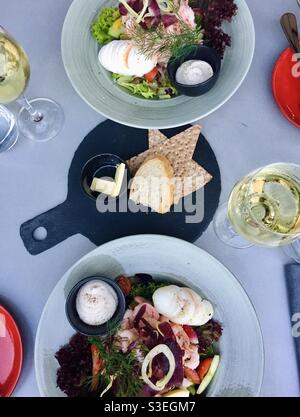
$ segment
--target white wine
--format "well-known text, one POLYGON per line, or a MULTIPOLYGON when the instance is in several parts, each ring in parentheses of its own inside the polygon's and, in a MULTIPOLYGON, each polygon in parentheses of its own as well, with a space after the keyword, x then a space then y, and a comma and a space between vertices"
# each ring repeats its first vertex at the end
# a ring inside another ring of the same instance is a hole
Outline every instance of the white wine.
POLYGON ((272 246, 285 245, 292 242, 300 236, 300 166, 282 163, 268 166, 253 173, 247 176, 235 186, 229 198, 228 211, 228 216, 234 229, 240 236, 253 243, 268 246, 272 246))
POLYGON ((16 100, 24 91, 28 82, 30 74, 30 69, 27 56, 23 49, 4 32, 2 32, 0 27, 0 103, 4 104, 16 100))
POLYGON ((46 141, 55 137, 60 131, 64 122, 64 113, 59 104, 52 100, 47 98, 40 98, 28 101, 24 94, 26 88, 30 77, 30 68, 28 58, 21 46, 0 26, 0 103, 5 104, 13 101, 22 96, 23 107, 21 109, 18 116, 18 129, 22 136, 35 141, 46 141))

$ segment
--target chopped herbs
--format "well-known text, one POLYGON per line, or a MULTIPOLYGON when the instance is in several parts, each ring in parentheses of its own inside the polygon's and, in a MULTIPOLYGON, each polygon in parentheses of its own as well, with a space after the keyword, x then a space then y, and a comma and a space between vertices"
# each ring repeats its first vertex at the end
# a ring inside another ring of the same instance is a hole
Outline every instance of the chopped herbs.
POLYGON ((134 350, 124 354, 116 349, 112 344, 105 343, 98 338, 94 337, 89 339, 89 343, 96 345, 99 351, 99 355, 104 363, 104 367, 103 371, 99 373, 99 379, 103 387, 106 387, 111 381, 111 376, 116 377, 112 389, 116 397, 132 397, 137 395, 141 390, 144 383, 140 378, 140 368, 136 358, 136 354, 134 350))
POLYGON ((149 30, 145 31, 140 25, 133 25, 129 28, 128 33, 130 38, 134 39, 134 42, 141 54, 145 55, 150 59, 154 56, 158 56, 162 59, 169 59, 171 56, 175 58, 181 56, 183 52, 187 53, 188 48, 193 48, 201 43, 203 36, 200 26, 193 29, 179 19, 177 23, 181 26, 180 31, 180 35, 175 32, 167 32, 162 24, 153 30, 149 30))

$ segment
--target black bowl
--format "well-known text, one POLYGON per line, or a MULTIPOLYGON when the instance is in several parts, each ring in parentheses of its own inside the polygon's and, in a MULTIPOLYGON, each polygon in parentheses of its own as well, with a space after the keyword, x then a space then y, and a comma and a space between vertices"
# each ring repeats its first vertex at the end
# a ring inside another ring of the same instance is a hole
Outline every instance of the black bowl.
POLYGON ((172 84, 181 94, 188 96, 198 96, 202 95, 206 93, 213 88, 219 76, 221 67, 221 59, 219 55, 216 50, 210 47, 203 45, 199 45, 190 52, 185 54, 178 58, 170 58, 167 68, 168 74, 172 84), (213 69, 214 73, 212 77, 205 82, 193 85, 187 85, 176 82, 176 74, 177 70, 181 64, 191 59, 202 60, 210 64, 213 69))
POLYGON ((66 302, 65 308, 67 317, 70 324, 76 331, 84 335, 89 336, 103 336, 107 335, 110 328, 114 327, 120 323, 123 318, 126 308, 126 304, 125 297, 121 289, 117 283, 113 280, 108 278, 95 276, 93 277, 88 277, 80 281, 73 287, 68 296, 66 302), (83 322, 79 317, 76 308, 76 297, 79 290, 84 284, 93 280, 98 280, 106 283, 110 285, 115 291, 117 295, 118 299, 118 303, 116 312, 110 320, 102 325, 96 326, 89 325, 83 322))
POLYGON ((84 166, 82 170, 81 177, 81 183, 84 190, 86 194, 96 200, 99 194, 100 193, 94 192, 90 189, 90 187, 94 177, 101 178, 107 177, 114 179, 116 171, 118 165, 122 163, 126 165, 125 175, 127 175, 127 182, 123 180, 121 191, 118 197, 127 192, 127 187, 131 177, 130 172, 124 160, 118 156, 113 154, 108 153, 104 153, 95 156, 88 160, 84 166))

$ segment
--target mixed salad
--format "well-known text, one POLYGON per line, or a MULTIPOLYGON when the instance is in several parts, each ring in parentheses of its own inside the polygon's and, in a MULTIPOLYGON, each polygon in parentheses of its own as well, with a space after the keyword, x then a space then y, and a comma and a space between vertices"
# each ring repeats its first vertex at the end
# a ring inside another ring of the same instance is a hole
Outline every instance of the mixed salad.
POLYGON ((121 277, 117 280, 126 297, 127 309, 121 323, 111 326, 105 338, 84 336, 76 333, 67 344, 55 354, 59 364, 57 375, 57 386, 70 397, 90 396, 141 397, 161 396, 168 397, 187 397, 191 395, 201 395, 205 390, 214 376, 221 357, 217 353, 215 344, 221 338, 222 326, 213 319, 213 308, 210 302, 203 299, 192 289, 165 282, 154 281, 149 274, 137 274, 132 277, 121 277))
POLYGON ((196 46, 204 43, 216 49, 222 57, 226 47, 231 45, 231 37, 222 30, 223 21, 230 21, 237 11, 237 7, 233 0, 119 0, 118 6, 103 8, 91 27, 91 32, 96 41, 102 46, 99 55, 99 59, 102 66, 111 72, 113 81, 135 95, 148 99, 167 99, 176 96, 177 92, 167 76, 167 63, 171 57, 179 57, 190 52, 196 46))

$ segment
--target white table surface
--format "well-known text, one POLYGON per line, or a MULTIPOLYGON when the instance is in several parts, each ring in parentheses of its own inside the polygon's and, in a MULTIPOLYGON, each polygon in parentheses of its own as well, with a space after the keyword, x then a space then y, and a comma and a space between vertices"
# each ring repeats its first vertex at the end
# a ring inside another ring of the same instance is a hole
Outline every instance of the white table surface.
MULTIPOLYGON (((94 248, 93 244, 83 236, 77 235, 38 256, 32 256, 27 252, 19 235, 19 227, 25 221, 55 206, 65 199, 67 190, 67 174, 74 152, 86 134, 104 118, 88 107, 74 91, 65 73, 61 58, 60 43, 62 25, 71 0, 0 0, 0 24, 7 28, 23 46, 29 54, 32 71, 31 81, 28 90, 28 97, 51 97, 59 102, 65 111, 66 121, 63 130, 56 139, 40 145, 21 138, 12 150, 0 155, 0 301, 6 304, 17 317, 23 333, 25 356, 23 371, 14 396, 38 396, 33 355, 35 334, 42 309, 53 287, 67 269, 82 256, 94 248)), ((300 19, 300 11, 295 0, 248 0, 249 6, 253 15, 257 36, 255 57, 250 72, 243 85, 230 101, 215 113, 202 121, 204 132, 218 158, 222 176, 222 200, 224 201, 235 181, 256 167, 279 161, 300 163, 300 132, 284 119, 273 101, 271 89, 271 72, 277 57, 287 45, 279 24, 279 18, 285 11, 295 11, 300 19)), ((246 290, 255 306, 262 328, 264 338, 266 359, 264 380, 261 395, 266 396, 299 396, 299 386, 283 270, 283 266, 288 260, 281 251, 255 247, 247 250, 235 250, 224 245, 218 241, 211 226, 196 244, 223 262, 238 278, 246 290)))

